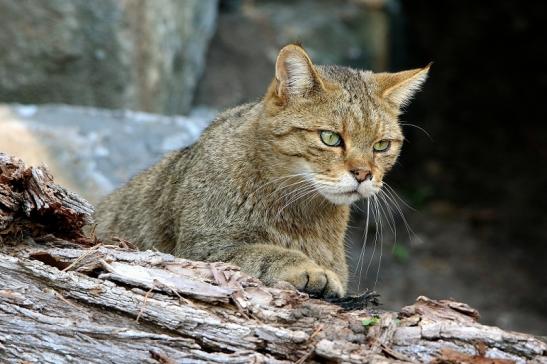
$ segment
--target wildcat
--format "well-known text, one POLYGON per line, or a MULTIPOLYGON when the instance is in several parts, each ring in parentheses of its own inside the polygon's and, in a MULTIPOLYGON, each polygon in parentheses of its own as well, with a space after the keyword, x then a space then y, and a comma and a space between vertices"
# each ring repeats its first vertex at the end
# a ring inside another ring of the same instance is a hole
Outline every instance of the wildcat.
POLYGON ((324 297, 341 297, 347 292, 348 272, 343 242, 351 205, 356 200, 372 196, 381 189, 383 176, 394 164, 399 154, 403 138, 398 118, 402 108, 426 79, 429 67, 394 73, 375 73, 337 66, 315 66, 303 48, 292 44, 280 49, 275 66, 275 76, 262 100, 233 108, 220 114, 195 144, 188 148, 170 153, 154 166, 136 176, 101 202, 96 210, 97 234, 104 239, 115 235, 131 240, 146 249, 153 248, 189 259, 232 263, 270 285, 280 280, 288 281, 301 291, 324 297))

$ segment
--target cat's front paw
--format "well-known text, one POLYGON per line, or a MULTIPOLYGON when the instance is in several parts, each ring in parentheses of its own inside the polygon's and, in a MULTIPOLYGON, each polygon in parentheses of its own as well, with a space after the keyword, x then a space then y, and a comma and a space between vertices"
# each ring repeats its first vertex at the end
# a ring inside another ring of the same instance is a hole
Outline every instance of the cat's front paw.
POLYGON ((295 286, 299 290, 308 293, 313 296, 323 297, 327 298, 342 297, 345 295, 345 289, 337 275, 333 271, 319 267, 318 265, 312 263, 310 264, 303 264, 297 267, 292 267, 283 273, 280 279, 288 282, 295 286))

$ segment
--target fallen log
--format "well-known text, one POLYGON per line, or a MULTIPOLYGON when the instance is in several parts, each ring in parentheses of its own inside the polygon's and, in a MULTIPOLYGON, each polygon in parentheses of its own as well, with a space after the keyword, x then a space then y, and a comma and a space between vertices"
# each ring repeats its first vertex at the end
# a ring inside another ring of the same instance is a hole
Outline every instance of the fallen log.
POLYGON ((5 159, 0 159, 1 211, 12 213, 13 219, 4 219, 3 242, 0 247, 0 358, 7 363, 33 362, 46 363, 80 362, 97 363, 242 363, 255 362, 278 363, 304 362, 389 363, 416 362, 523 363, 528 362, 547 363, 547 345, 535 337, 479 324, 478 312, 465 304, 447 300, 433 300, 423 297, 399 312, 386 312, 376 308, 344 309, 341 305, 312 298, 283 283, 275 287, 266 287, 259 280, 241 272, 238 267, 223 263, 195 262, 152 251, 140 252, 124 241, 108 245, 82 235, 81 227, 90 221, 90 207, 58 186, 53 188, 51 178, 40 179, 49 187, 10 183, 1 165, 5 159), (48 207, 35 203, 32 207, 36 213, 25 214, 24 203, 28 185, 34 190, 38 201, 47 201, 48 207), (44 223, 43 214, 53 214, 57 220, 68 216, 62 229, 44 223), (7 207, 3 201, 17 201, 7 207), (70 221, 75 224, 70 232, 70 221))

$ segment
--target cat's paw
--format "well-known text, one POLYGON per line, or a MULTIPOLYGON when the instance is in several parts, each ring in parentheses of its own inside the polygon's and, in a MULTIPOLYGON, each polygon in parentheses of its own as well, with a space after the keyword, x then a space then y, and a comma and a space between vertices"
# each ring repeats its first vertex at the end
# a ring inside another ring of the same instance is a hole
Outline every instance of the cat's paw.
POLYGON ((343 297, 345 293, 345 289, 337 275, 333 271, 319 267, 318 265, 312 263, 310 264, 303 264, 299 266, 290 268, 282 274, 281 279, 290 283, 295 286, 298 290, 308 293, 313 296, 324 297, 328 298, 343 297))

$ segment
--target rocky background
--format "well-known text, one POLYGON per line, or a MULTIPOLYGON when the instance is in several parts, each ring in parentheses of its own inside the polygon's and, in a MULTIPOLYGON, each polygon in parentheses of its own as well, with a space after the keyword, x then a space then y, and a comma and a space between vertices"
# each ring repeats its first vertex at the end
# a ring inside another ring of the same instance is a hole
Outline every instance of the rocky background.
POLYGON ((547 303, 546 188, 547 136, 540 96, 547 85, 545 38, 540 16, 545 10, 541 2, 498 1, 494 7, 482 2, 375 0, 218 1, 214 0, 94 0, 0 0, 0 151, 19 156, 29 164, 47 163, 59 182, 94 202, 168 151, 192 143, 219 110, 261 97, 272 76, 275 57, 280 46, 293 41, 302 41, 316 63, 335 63, 380 71, 419 67, 434 61, 430 80, 404 116, 405 134, 408 140, 400 162, 388 181, 414 210, 399 201, 401 212, 392 206, 393 220, 386 205, 383 222, 371 225, 363 260, 357 264, 363 244, 364 205, 356 206, 348 238, 352 245, 349 254, 354 270, 353 290, 371 286, 381 293, 385 307, 398 309, 422 294, 435 298, 452 297, 480 309, 485 323, 546 335, 547 303), (405 216, 412 230, 407 232, 401 213, 405 216))
POLYGON ((4 101, 11 101, 23 103, 62 103, 112 108, 125 108, 165 114, 175 114, 186 113, 190 110, 193 92, 203 71, 203 62, 208 43, 214 31, 217 11, 217 2, 213 0, 159 0, 151 1, 139 0, 129 1, 107 0, 96 1, 78 0, 27 0, 19 1, 1 0, 0 5, 0 16, 2 27, 0 42, 3 50, 0 55, 0 98, 4 101))

